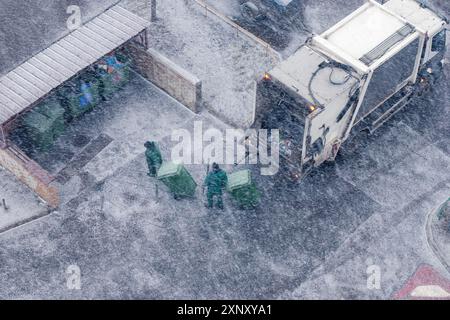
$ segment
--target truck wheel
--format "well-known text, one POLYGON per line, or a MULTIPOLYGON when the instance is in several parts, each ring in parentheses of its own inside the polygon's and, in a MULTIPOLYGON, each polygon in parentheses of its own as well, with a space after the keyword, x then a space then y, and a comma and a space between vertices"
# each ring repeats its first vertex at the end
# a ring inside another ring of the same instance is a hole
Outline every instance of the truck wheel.
POLYGON ((249 1, 247 1, 241 5, 241 12, 243 16, 250 19, 254 19, 259 15, 260 11, 258 7, 253 2, 249 1))

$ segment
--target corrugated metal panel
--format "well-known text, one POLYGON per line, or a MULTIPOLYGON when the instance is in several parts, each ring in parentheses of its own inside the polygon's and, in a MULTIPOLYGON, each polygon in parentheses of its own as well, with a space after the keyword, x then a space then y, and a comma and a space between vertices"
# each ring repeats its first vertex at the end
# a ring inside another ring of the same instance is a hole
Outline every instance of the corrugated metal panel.
POLYGON ((0 90, 0 103, 4 104, 4 111, 7 115, 9 113, 13 113, 13 114, 21 107, 15 103, 14 100, 13 100, 2 92, 0 90))
POLYGON ((79 60, 83 62, 83 65, 89 65, 96 61, 92 61, 93 57, 82 51, 75 45, 69 41, 67 40, 69 39, 64 38, 53 46, 51 47, 57 47, 59 46, 62 50, 68 54, 70 53, 78 57, 79 60))
MULTIPOLYGON (((17 68, 11 73, 7 74, 10 75, 16 73, 21 77, 22 81, 27 81, 31 82, 35 86, 39 88, 42 92, 45 92, 40 95, 41 96, 47 92, 51 89, 48 84, 44 82, 37 77, 31 73, 25 70, 22 65, 17 68)), ((24 83, 20 82, 18 82, 22 85, 24 83)))
POLYGON ((0 125, 16 115, 85 68, 137 35, 149 25, 147 21, 117 5, 111 8, 60 40, 22 64, 12 71, 0 78, 0 125))
POLYGON ((25 97, 25 98, 29 99, 30 103, 34 101, 39 98, 39 95, 35 95, 34 92, 39 89, 33 86, 29 83, 21 83, 21 85, 17 85, 17 81, 21 82, 21 80, 13 76, 17 76, 18 75, 14 73, 10 73, 9 75, 2 78, 1 81, 4 85, 13 90, 16 90, 20 95, 25 97))
POLYGON ((46 84, 45 88, 49 91, 53 88, 57 86, 60 82, 61 81, 57 80, 58 76, 57 74, 56 76, 54 71, 49 74, 45 71, 41 70, 42 66, 38 66, 38 63, 34 62, 34 63, 30 60, 26 62, 20 66, 24 70, 29 73, 37 79, 39 79, 41 82, 46 84))
POLYGON ((34 96, 25 88, 21 86, 18 86, 14 81, 7 77, 5 77, 1 79, 0 84, 3 85, 9 89, 7 90, 11 90, 13 91, 24 99, 29 103, 31 103, 36 100, 36 96, 34 96))
POLYGON ((110 24, 100 19, 97 19, 94 21, 91 22, 100 28, 101 28, 104 30, 110 30, 110 32, 124 41, 127 38, 126 33, 110 24))
POLYGON ((87 30, 91 31, 96 34, 106 39, 107 39, 116 45, 122 43, 123 39, 115 34, 99 26, 93 21, 92 21, 87 24, 88 27, 87 30))
POLYGON ((28 104, 29 102, 28 100, 23 97, 19 94, 14 91, 15 90, 10 89, 2 83, 0 81, 0 90, 6 94, 14 99, 13 101, 17 103, 19 105, 28 104))
POLYGON ((392 35, 376 47, 359 59, 362 62, 369 66, 374 62, 381 57, 393 46, 404 39, 415 31, 415 29, 411 24, 407 24, 392 35))
POLYGON ((69 52, 61 47, 60 45, 54 45, 52 46, 46 50, 46 52, 51 58, 52 56, 53 55, 51 54, 56 55, 60 58, 58 59, 63 59, 67 60, 71 63, 76 66, 76 69, 83 68, 86 62, 83 61, 80 57, 75 55, 73 52, 69 52))
POLYGON ((54 48, 49 48, 44 51, 47 56, 52 59, 56 61, 60 64, 69 69, 73 72, 78 72, 79 69, 83 67, 83 65, 82 64, 78 64, 77 61, 79 59, 70 59, 68 55, 64 55, 64 53, 60 53, 56 50, 53 49, 57 46, 52 47, 54 48))

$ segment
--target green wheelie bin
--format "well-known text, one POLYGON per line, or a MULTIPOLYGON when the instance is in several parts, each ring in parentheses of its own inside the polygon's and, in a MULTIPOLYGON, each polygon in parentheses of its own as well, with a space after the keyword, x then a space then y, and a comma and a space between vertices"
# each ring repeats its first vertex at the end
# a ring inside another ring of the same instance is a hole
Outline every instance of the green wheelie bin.
POLYGON ((99 88, 99 81, 89 73, 86 73, 71 81, 60 90, 59 95, 63 100, 63 104, 67 111, 70 119, 77 118, 86 112, 92 109, 100 102, 99 88))
POLYGON ((123 55, 117 54, 105 57, 97 63, 97 78, 100 82, 99 85, 99 92, 103 99, 107 100, 111 98, 115 92, 119 91, 129 80, 130 76, 130 60, 123 55))
POLYGON ((27 138, 34 144, 36 148, 42 151, 46 151, 53 145, 55 141, 65 129, 64 114, 64 110, 60 105, 57 99, 49 98, 25 115, 22 123, 26 133, 27 138))
POLYGON ((246 209, 253 209, 258 205, 260 196, 255 184, 252 180, 250 170, 241 170, 228 175, 228 179, 227 190, 235 201, 241 208, 246 209))
POLYGON ((176 199, 183 197, 194 197, 197 184, 194 180, 190 174, 183 165, 170 162, 164 162, 158 171, 157 175, 157 179, 163 182, 169 189, 176 199))

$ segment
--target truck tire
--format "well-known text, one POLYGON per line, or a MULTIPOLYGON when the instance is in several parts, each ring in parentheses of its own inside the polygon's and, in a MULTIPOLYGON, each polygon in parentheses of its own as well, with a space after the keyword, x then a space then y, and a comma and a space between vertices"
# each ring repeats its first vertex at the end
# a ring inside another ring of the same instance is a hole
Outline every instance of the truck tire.
POLYGON ((253 19, 254 19, 260 14, 260 10, 257 5, 250 1, 247 1, 240 6, 242 15, 246 18, 253 19))

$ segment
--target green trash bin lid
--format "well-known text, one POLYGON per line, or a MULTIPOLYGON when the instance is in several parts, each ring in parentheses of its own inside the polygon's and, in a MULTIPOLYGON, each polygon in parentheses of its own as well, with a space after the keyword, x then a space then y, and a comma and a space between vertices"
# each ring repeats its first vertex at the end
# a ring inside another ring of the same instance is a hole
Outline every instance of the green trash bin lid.
POLYGON ((157 173, 158 180, 159 179, 161 179, 166 178, 180 174, 182 168, 182 164, 176 164, 172 162, 164 162, 159 169, 157 173))
POLYGON ((227 188, 229 192, 233 191, 237 189, 245 186, 249 186, 251 183, 251 175, 250 170, 243 170, 232 173, 228 177, 228 181, 227 188))
POLYGON ((43 132, 41 133, 47 132, 51 129, 52 123, 51 119, 50 119, 43 115, 35 111, 31 111, 25 118, 24 120, 24 124, 27 128, 28 130, 32 130, 38 132, 43 132))
POLYGON ((56 121, 62 120, 64 110, 57 101, 50 100, 39 106, 30 111, 24 118, 24 123, 26 127, 32 130, 39 132, 46 132, 50 130, 56 121))
POLYGON ((38 107, 36 111, 46 116, 51 119, 57 119, 63 116, 64 112, 64 110, 61 106, 59 102, 55 100, 51 100, 47 102, 38 107))

